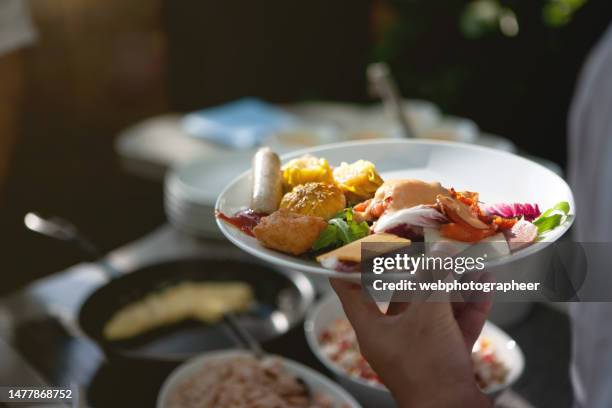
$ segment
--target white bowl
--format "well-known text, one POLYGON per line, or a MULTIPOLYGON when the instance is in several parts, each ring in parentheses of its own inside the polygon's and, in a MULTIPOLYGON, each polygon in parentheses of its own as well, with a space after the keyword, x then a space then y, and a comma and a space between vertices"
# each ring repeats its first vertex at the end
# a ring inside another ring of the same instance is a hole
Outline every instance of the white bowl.
MULTIPOLYGON (((308 314, 305 323, 305 332, 307 341, 312 351, 316 356, 335 376, 339 383, 365 406, 385 408, 391 408, 396 406, 394 401, 389 392, 384 386, 366 381, 359 377, 348 374, 321 351, 319 340, 323 331, 327 329, 334 321, 346 317, 339 300, 335 295, 330 295, 317 304, 308 314)), ((509 370, 505 383, 492 386, 483 391, 488 395, 494 397, 498 395, 504 390, 510 387, 520 376, 524 369, 524 356, 516 342, 507 334, 492 323, 486 322, 481 335, 489 338, 500 360, 509 370)))
MULTIPOLYGON (((323 393, 336 401, 338 406, 346 406, 350 408, 360 408, 361 406, 354 398, 339 386, 323 375, 297 362, 278 356, 274 356, 282 362, 283 366, 288 373, 303 380, 307 385, 312 393, 323 393)), ((251 354, 247 351, 241 350, 226 350, 224 351, 213 351, 202 354, 182 364, 172 371, 163 384, 157 398, 157 408, 166 408, 168 399, 177 385, 200 371, 203 363, 207 361, 232 358, 238 356, 251 354)))

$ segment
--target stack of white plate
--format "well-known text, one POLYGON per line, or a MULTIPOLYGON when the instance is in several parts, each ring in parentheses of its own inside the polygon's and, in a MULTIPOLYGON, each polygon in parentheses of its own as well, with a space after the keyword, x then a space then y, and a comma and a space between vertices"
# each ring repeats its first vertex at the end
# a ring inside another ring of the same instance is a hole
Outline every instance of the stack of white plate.
POLYGON ((232 179, 249 168, 253 151, 243 151, 241 152, 224 152, 195 159, 170 171, 166 176, 164 192, 164 204, 167 217, 170 223, 177 228, 192 235, 208 238, 223 238, 215 223, 214 207, 215 201, 225 186, 229 184, 232 179))

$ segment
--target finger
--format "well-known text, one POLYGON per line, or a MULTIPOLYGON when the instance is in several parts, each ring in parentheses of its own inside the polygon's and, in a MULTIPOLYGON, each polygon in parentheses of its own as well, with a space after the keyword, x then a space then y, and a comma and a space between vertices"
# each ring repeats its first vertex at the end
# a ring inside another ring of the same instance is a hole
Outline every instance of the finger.
POLYGON ((405 321, 413 321, 416 319, 426 319, 433 324, 454 324, 455 320, 453 315, 451 303, 440 301, 416 301, 410 303, 410 307, 407 307, 401 315, 401 319, 405 321))
POLYGON ((402 313, 407 309, 410 304, 405 297, 405 295, 400 291, 394 291, 389 304, 387 310, 385 314, 389 316, 398 315, 402 313))
POLYGON ((405 312, 408 307, 409 307, 410 303, 405 301, 397 300, 391 300, 387 309, 386 314, 387 315, 389 316, 398 315, 405 312))
MULTIPOLYGON (((461 290, 461 296, 464 302, 479 302, 491 300, 493 297, 493 293, 481 290, 477 290, 461 290)), ((486 271, 476 271, 464 276, 465 279, 462 279, 462 282, 487 283, 495 282, 495 278, 490 272, 486 271)))
POLYGON ((470 352, 474 344, 480 335, 487 318, 493 302, 489 301, 463 303, 461 310, 456 316, 457 323, 463 335, 466 346, 470 352))
POLYGON ((340 300, 347 317, 355 329, 359 330, 363 327, 374 324, 376 319, 382 315, 377 306, 370 297, 365 295, 360 285, 338 279, 330 279, 330 283, 340 300))
POLYGON ((453 301, 452 306, 453 313, 456 319, 461 315, 467 304, 467 302, 454 302, 453 301))
MULTIPOLYGON (((465 291, 462 293, 463 301, 457 302, 453 304, 453 309, 457 323, 463 335, 467 347, 470 351, 475 342, 478 338, 481 332, 492 305, 493 293, 489 292, 472 290, 474 291, 465 291)), ((475 272, 470 274, 469 279, 474 282, 492 282, 495 278, 488 272, 485 271, 481 272, 475 272)))

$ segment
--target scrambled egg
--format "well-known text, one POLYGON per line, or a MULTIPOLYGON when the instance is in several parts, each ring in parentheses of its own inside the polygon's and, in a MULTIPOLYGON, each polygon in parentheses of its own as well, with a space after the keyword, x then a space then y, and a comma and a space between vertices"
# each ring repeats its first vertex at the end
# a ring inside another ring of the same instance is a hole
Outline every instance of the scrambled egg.
POLYGON ((133 337, 155 328, 176 323, 189 318, 197 319, 206 323, 215 323, 221 320, 224 314, 231 312, 241 312, 248 309, 253 299, 252 289, 248 284, 240 282, 185 282, 149 295, 143 299, 129 304, 116 312, 103 328, 103 335, 108 340, 121 340, 133 337))

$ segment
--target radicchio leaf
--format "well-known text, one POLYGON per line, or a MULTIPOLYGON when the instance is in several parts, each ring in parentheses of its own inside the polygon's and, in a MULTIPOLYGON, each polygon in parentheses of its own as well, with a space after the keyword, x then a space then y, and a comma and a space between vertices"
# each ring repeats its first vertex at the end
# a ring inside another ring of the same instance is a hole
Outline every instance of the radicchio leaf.
POLYGON ((521 203, 514 203, 510 204, 502 203, 487 205, 482 205, 481 208, 486 214, 500 216, 506 218, 513 218, 522 217, 528 221, 532 221, 540 216, 541 212, 537 204, 521 203))

